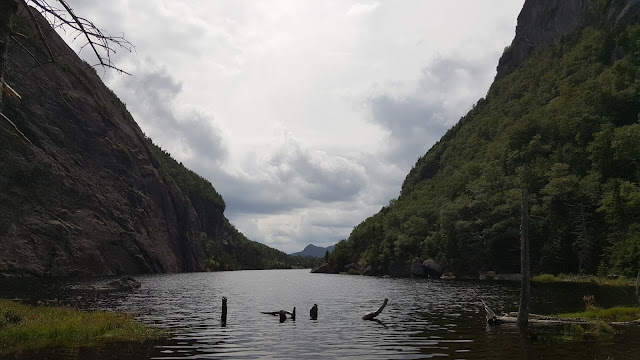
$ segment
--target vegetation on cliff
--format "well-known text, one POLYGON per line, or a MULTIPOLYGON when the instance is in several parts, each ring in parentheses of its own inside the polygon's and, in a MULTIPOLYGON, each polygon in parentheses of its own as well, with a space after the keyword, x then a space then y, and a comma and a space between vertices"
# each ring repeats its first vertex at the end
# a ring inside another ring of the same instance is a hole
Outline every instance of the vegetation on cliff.
POLYGON ((177 186, 188 198, 201 219, 204 231, 189 236, 196 236, 205 244, 206 256, 207 260, 205 266, 207 270, 271 269, 294 268, 309 268, 317 265, 317 260, 299 256, 292 256, 263 244, 248 239, 231 224, 223 215, 226 204, 210 182, 172 158, 169 153, 163 150, 147 137, 147 143, 153 154, 159 163, 158 169, 162 176, 169 181, 174 182, 177 186))
MULTIPOLYGON (((521 187, 529 191, 531 223, 530 233, 533 271, 555 273, 617 273, 632 276, 638 270, 640 255, 640 27, 637 22, 612 25, 601 22, 597 13, 578 31, 562 40, 558 45, 536 51, 513 72, 494 83, 487 94, 417 162, 406 178, 399 197, 354 228, 348 239, 339 242, 330 257, 330 263, 339 268, 349 263, 370 264, 384 269, 390 263, 406 262, 414 257, 432 257, 455 273, 474 274, 478 271, 519 272, 519 196, 521 187)), ((606 15, 606 8, 596 8, 606 15)))

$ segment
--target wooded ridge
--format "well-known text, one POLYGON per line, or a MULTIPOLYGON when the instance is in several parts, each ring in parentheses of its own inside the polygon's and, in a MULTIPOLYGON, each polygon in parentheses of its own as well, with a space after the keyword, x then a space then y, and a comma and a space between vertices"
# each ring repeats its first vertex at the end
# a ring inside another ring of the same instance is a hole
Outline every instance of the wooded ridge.
POLYGON ((477 276, 478 272, 519 273, 519 196, 522 188, 529 192, 531 259, 532 272, 620 274, 635 277, 640 259, 640 43, 639 3, 632 1, 527 1, 519 18, 516 38, 501 60, 497 78, 486 95, 422 157, 418 160, 405 179, 399 197, 355 227, 348 238, 338 243, 328 260, 336 270, 354 262, 361 267, 371 265, 381 274, 394 264, 405 264, 417 259, 433 258, 453 274, 477 276), (544 32, 557 34, 527 50, 524 58, 513 64, 513 46, 520 47, 529 35, 544 32), (546 24, 531 11, 550 15, 546 24))

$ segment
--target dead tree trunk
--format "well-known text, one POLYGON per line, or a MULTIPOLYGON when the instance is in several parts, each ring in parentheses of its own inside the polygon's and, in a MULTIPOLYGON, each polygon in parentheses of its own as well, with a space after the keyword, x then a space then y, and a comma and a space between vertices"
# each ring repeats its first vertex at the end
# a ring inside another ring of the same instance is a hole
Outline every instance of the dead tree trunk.
POLYGON ((388 300, 389 299, 385 298, 383 303, 381 307, 375 312, 370 312, 366 314, 361 318, 364 320, 372 320, 378 315, 379 315, 386 306, 388 302, 388 300))
POLYGON ((517 323, 520 328, 524 328, 528 325, 528 321, 530 309, 530 269, 529 246, 528 232, 529 224, 528 206, 527 193, 527 189, 522 189, 521 196, 521 283, 520 304, 517 319, 517 323))

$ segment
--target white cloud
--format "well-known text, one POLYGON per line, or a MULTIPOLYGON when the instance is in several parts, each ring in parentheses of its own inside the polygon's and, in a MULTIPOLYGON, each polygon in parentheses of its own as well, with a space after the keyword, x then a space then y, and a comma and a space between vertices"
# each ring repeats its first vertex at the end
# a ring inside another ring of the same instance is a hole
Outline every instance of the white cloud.
POLYGON ((118 52, 114 58, 118 65, 133 74, 132 78, 107 72, 103 79, 126 104, 145 133, 179 160, 211 181, 227 202, 227 217, 247 236, 288 252, 299 251, 310 242, 325 246, 347 236, 352 228, 398 195, 402 182, 413 163, 487 91, 501 52, 514 36, 516 19, 524 0, 463 0, 452 2, 429 0, 383 1, 320 1, 276 0, 266 3, 243 0, 197 0, 180 2, 125 0, 95 2, 69 0, 78 13, 114 34, 123 33, 136 47, 136 53, 118 52))
POLYGON ((372 11, 373 11, 379 7, 379 3, 375 2, 371 3, 357 3, 352 5, 347 12, 347 15, 360 15, 368 13, 372 11))

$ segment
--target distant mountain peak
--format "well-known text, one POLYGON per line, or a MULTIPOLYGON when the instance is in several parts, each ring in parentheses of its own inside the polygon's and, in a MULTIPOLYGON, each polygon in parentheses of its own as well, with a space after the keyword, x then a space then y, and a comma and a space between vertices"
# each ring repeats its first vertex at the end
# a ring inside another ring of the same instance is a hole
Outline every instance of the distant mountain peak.
POLYGON ((322 247, 316 246, 312 244, 308 244, 301 252, 296 252, 289 255, 298 256, 309 256, 317 258, 323 258, 327 250, 331 253, 333 250, 335 246, 334 245, 327 247, 322 247))

